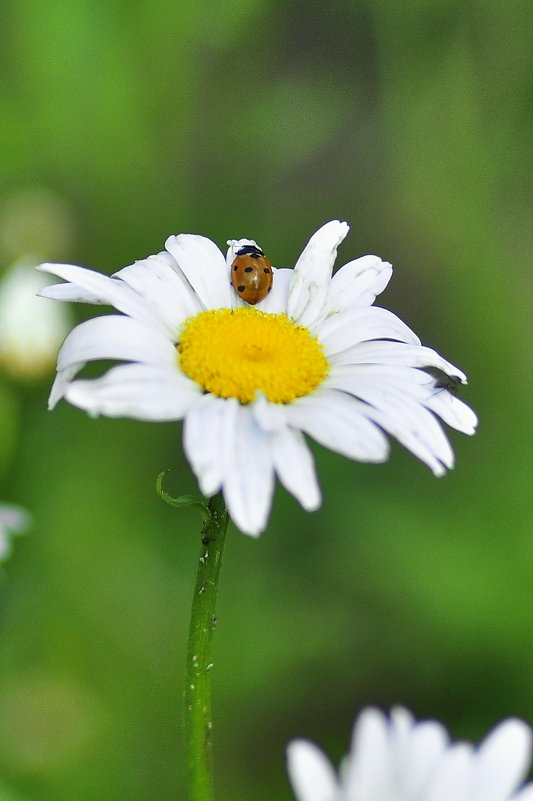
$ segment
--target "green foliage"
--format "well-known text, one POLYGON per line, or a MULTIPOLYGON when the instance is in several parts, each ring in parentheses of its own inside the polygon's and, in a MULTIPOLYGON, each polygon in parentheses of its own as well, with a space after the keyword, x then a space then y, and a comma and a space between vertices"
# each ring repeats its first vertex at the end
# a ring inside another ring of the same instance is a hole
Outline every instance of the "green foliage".
MULTIPOLYGON (((458 467, 440 481, 397 446, 384 466, 358 465, 315 447, 325 504, 311 516, 279 489, 269 530, 257 541, 230 530, 222 575, 215 652, 215 755, 218 801, 290 799, 282 754, 288 738, 301 734, 319 740, 336 756, 345 751, 351 722, 362 705, 406 703, 419 715, 442 717, 456 736, 477 738, 501 717, 516 713, 533 722, 531 618, 533 583, 531 477, 531 380, 526 218, 528 48, 525 1, 446 3, 436 0, 274 4, 265 0, 196 4, 19 0, 2 10, 0 131, 1 204, 20 192, 40 187, 62 198, 71 211, 70 252, 42 254, 109 271, 162 248, 167 235, 184 231, 206 234, 222 245, 230 237, 255 237, 277 266, 292 264, 311 233, 328 218, 346 219, 354 226, 339 259, 375 252, 396 264, 395 277, 380 303, 396 311, 429 344, 466 370, 470 384, 461 392, 480 414, 480 432, 473 440, 452 435, 458 467)), ((65 801, 165 800, 182 797, 184 759, 179 720, 188 618, 201 525, 196 510, 172 510, 155 497, 152 478, 170 465, 177 494, 198 494, 181 449, 181 426, 89 418, 65 404, 46 412, 47 382, 23 387, 5 379, 0 386, 1 499, 26 505, 36 521, 32 534, 19 540, 0 587, 0 773, 18 795, 0 789, 0 800, 65 801)), ((0 242, 4 266, 15 256, 0 242)))
POLYGON ((24 797, 19 794, 14 792, 13 790, 2 783, 0 783, 0 801, 27 801, 27 797, 28 796, 24 797))

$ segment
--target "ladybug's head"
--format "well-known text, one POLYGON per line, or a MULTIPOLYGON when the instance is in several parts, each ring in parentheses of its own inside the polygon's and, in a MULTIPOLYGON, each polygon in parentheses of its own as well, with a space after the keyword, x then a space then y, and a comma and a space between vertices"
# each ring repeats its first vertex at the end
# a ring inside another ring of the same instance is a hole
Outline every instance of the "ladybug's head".
POLYGON ((248 255, 252 258, 259 258, 265 255, 259 247, 255 245, 248 244, 242 246, 237 250, 236 255, 240 256, 243 255, 248 255))
POLYGON ((227 252, 226 259, 228 270, 237 257, 242 256, 254 259, 257 259, 264 255, 261 249, 253 239, 242 238, 240 239, 234 239, 226 241, 229 248, 227 252))

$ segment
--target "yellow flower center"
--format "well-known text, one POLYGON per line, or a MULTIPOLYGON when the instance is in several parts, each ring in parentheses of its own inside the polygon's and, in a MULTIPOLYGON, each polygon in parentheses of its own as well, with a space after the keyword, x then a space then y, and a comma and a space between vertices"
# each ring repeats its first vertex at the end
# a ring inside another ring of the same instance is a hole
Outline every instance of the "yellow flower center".
POLYGON ((223 309, 202 312, 186 320, 183 326, 179 343, 177 347, 180 365, 183 372, 209 392, 223 398, 234 397, 244 404, 252 402, 258 389, 273 403, 288 403, 311 392, 323 381, 328 371, 328 364, 321 345, 306 327, 297 325, 284 314, 269 314, 256 309, 243 307, 235 310, 223 309))

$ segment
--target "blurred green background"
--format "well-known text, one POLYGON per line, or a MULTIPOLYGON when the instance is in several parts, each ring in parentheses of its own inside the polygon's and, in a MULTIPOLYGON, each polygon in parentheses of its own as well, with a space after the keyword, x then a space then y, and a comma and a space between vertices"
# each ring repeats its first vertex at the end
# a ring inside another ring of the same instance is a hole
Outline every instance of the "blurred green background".
MULTIPOLYGON (((311 516, 278 489, 269 529, 257 542, 230 528, 219 600, 215 684, 216 779, 218 801, 292 799, 285 774, 284 749, 289 738, 302 734, 320 742, 336 760, 346 750, 352 719, 363 705, 405 703, 419 716, 439 716, 456 736, 477 739, 497 720, 514 713, 533 722, 533 543, 531 491, 531 294, 526 186, 531 50, 525 0, 438 0, 342 2, 242 0, 203 3, 19 0, 0 9, 2 269, 23 256, 80 263, 108 272, 161 249, 168 234, 195 231, 223 245, 228 237, 255 237, 276 265, 292 265, 314 229, 331 218, 347 219, 353 226, 337 263, 375 252, 395 264, 395 276, 379 303, 398 313, 432 346, 466 370, 471 381, 462 396, 480 413, 480 433, 472 439, 452 434, 458 467, 441 480, 397 445, 383 467, 354 463, 314 447, 324 495, 323 507, 311 516)), ((36 522, 3 569, 0 587, 0 800, 4 801, 163 801, 183 797, 184 764, 180 709, 187 622, 198 548, 199 518, 167 508, 153 491, 157 472, 172 466, 169 490, 194 493, 196 485, 182 454, 180 425, 92 419, 63 403, 51 414, 45 405, 53 374, 22 381, 4 371, 0 383, 0 499, 23 504, 36 522)), ((75 320, 91 315, 91 307, 78 307, 75 320)))

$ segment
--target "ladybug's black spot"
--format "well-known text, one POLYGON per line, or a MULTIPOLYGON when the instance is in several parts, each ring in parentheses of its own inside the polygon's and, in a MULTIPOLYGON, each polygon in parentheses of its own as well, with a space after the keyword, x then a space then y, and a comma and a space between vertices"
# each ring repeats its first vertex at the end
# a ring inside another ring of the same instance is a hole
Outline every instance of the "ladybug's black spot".
POLYGON ((267 291, 268 291, 269 294, 272 288, 272 286, 269 286, 267 291))
POLYGON ((243 285, 237 287, 237 292, 240 293, 244 292, 245 288, 245 286, 243 285))
POLYGON ((233 269, 235 272, 238 268, 238 265, 234 265, 233 269))
POLYGON ((244 269, 244 272, 248 273, 252 272, 254 268, 250 266, 244 269))

